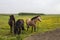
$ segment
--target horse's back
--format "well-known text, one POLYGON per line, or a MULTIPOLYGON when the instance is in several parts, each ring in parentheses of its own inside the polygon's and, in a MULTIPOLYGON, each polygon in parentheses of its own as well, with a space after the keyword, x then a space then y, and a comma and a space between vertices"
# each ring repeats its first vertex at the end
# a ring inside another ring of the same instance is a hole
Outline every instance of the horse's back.
POLYGON ((18 19, 15 24, 17 25, 15 26, 20 26, 24 24, 24 20, 22 19, 18 19))
POLYGON ((24 20, 22 19, 20 19, 20 24, 23 25, 24 24, 24 20))
POLYGON ((32 19, 27 19, 26 22, 27 25, 32 25, 33 23, 34 22, 30 20, 32 19))
POLYGON ((32 20, 30 19, 28 19, 27 18, 26 23, 28 23, 32 20))

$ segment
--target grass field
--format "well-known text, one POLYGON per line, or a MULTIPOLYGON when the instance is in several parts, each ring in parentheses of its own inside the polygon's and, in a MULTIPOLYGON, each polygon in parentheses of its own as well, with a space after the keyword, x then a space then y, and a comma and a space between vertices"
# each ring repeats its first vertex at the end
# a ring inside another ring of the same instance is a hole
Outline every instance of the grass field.
MULTIPOLYGON (((0 15, 0 40, 20 40, 21 39, 22 40, 26 37, 30 36, 32 34, 40 33, 48 31, 55 30, 56 28, 60 28, 60 15, 41 15, 42 21, 43 22, 39 22, 39 20, 36 25, 37 25, 37 31, 36 32, 32 32, 31 34, 31 27, 28 32, 27 30, 26 32, 26 29, 23 33, 22 31, 22 34, 18 36, 19 35, 14 35, 10 33, 9 25, 8 24, 9 16, 7 15, 8 16, 2 15, 0 15)), ((25 30, 26 28, 26 20, 27 18, 31 18, 36 15, 19 15, 21 16, 17 15, 14 15, 16 20, 20 19, 24 19, 25 25, 24 23, 25 30)))

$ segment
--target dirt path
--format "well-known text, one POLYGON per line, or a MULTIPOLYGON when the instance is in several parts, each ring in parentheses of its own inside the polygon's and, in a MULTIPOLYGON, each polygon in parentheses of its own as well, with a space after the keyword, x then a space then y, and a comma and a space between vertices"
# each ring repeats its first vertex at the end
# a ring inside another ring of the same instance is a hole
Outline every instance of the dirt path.
POLYGON ((55 29, 57 30, 46 32, 41 34, 41 33, 35 35, 31 35, 31 36, 24 39, 25 40, 60 40, 60 29, 55 29))

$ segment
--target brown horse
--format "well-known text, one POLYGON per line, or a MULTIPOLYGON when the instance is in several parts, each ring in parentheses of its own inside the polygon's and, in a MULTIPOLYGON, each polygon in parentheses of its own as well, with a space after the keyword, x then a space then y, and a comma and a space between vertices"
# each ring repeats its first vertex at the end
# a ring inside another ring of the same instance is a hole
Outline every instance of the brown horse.
POLYGON ((14 15, 10 15, 10 19, 9 19, 8 23, 10 27, 10 32, 12 33, 14 29, 15 24, 15 20, 14 15))
POLYGON ((36 31, 36 22, 39 21, 41 22, 41 17, 40 16, 36 16, 30 19, 28 19, 26 20, 27 28, 27 32, 30 25, 31 27, 32 25, 32 32, 33 30, 36 31))

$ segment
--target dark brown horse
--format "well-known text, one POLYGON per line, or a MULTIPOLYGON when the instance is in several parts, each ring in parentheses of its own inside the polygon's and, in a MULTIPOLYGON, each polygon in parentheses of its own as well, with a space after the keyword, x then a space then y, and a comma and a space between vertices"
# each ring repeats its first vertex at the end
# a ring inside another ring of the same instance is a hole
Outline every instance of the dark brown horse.
POLYGON ((32 32, 34 28, 34 31, 36 31, 36 22, 39 21, 41 22, 41 17, 40 16, 36 16, 30 19, 28 19, 26 20, 27 28, 27 32, 30 25, 31 27, 32 25, 32 32))
POLYGON ((15 20, 14 15, 10 15, 10 19, 9 19, 8 23, 10 27, 10 32, 12 33, 14 29, 15 24, 15 20))
POLYGON ((18 19, 15 24, 14 30, 14 34, 20 34, 22 30, 26 30, 24 28, 24 20, 22 19, 18 19))

